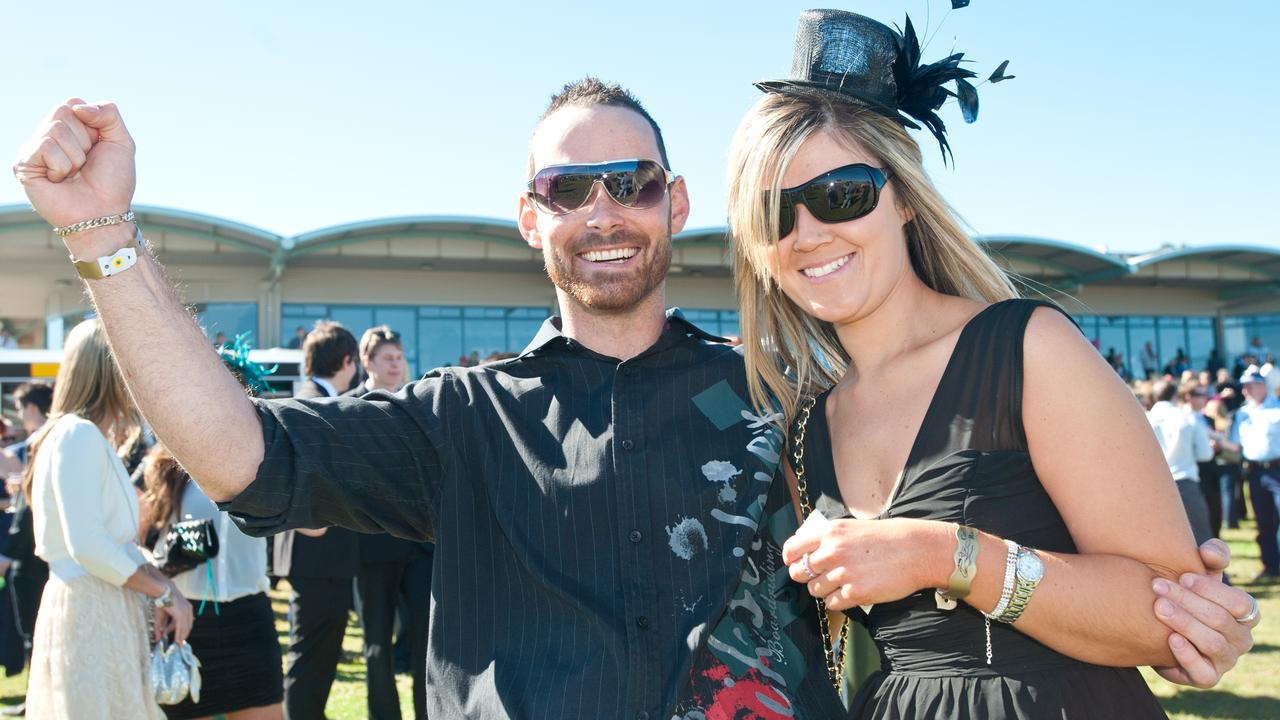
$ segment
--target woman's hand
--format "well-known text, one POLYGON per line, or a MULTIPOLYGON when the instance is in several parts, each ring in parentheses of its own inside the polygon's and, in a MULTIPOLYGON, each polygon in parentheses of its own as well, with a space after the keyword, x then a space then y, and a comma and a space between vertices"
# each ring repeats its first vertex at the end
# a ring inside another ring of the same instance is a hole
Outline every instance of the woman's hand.
POLYGON ((955 526, 945 522, 899 518, 878 520, 840 519, 817 529, 801 529, 783 545, 783 559, 793 580, 806 584, 811 596, 823 598, 828 610, 843 610, 857 606, 896 601, 924 588, 935 587, 940 573, 943 587, 951 569, 955 526))
POLYGON ((171 585, 171 590, 173 602, 170 607, 155 608, 155 629, 156 633, 154 641, 158 641, 172 632, 174 643, 184 643, 190 633, 193 622, 193 610, 190 602, 182 596, 176 587, 171 585))

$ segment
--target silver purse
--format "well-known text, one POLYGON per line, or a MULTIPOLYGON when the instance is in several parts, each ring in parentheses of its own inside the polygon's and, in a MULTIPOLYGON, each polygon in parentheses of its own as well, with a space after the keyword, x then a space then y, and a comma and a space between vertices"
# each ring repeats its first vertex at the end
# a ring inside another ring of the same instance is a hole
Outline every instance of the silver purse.
POLYGON ((172 643, 164 638, 152 646, 150 660, 150 683, 156 703, 163 705, 172 705, 182 702, 189 695, 193 703, 199 703, 201 680, 198 660, 187 643, 172 643))

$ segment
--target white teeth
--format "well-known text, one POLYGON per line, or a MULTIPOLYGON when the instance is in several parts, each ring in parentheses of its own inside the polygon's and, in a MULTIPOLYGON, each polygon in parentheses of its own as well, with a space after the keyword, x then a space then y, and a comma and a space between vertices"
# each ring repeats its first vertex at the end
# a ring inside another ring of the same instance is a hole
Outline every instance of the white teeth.
POLYGON ((628 247, 608 250, 596 251, 591 251, 583 254, 580 256, 591 262, 600 262, 620 260, 625 260, 637 254, 638 248, 628 247))
POLYGON ((847 263, 852 255, 846 255, 821 266, 813 268, 807 268, 801 271, 808 277, 813 278, 817 278, 825 276, 835 271, 847 263))

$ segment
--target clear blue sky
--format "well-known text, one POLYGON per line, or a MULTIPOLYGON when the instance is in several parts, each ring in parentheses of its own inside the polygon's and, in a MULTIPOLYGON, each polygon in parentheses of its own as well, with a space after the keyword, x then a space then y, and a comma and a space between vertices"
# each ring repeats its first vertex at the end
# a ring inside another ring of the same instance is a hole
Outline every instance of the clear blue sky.
MULTIPOLYGON (((724 224, 726 153, 732 130, 757 93, 751 81, 786 76, 797 16, 813 2, 583 2, 154 2, 0 2, 0 155, 4 168, 50 107, 70 95, 118 101, 140 148, 138 202, 209 213, 288 235, 340 223, 401 214, 464 214, 511 218, 523 183, 526 140, 549 95, 565 82, 592 73, 632 88, 663 126, 674 168, 687 178, 693 200, 692 228, 724 224)), ((1280 4, 1271 0, 1208 3, 1177 0, 1162 2, 973 0, 971 7, 949 12, 948 0, 864 0, 840 5, 892 24, 909 12, 918 29, 947 19, 923 56, 934 61, 954 47, 967 53, 983 76, 1007 57, 1015 81, 982 87, 979 123, 966 127, 953 104, 944 110, 958 166, 944 169, 931 136, 919 135, 934 179, 977 232, 1034 235, 1127 252, 1162 246, 1237 243, 1280 246, 1274 220, 1264 215, 1280 191, 1280 103, 1271 70, 1280 20, 1280 4)), ((22 190, 5 174, 0 180, 0 203, 23 202, 22 190)))

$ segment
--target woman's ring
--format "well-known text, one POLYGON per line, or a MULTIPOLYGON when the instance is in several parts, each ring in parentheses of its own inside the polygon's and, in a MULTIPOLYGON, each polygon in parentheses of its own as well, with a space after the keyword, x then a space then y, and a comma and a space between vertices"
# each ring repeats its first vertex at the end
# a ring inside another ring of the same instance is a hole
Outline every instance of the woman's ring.
MULTIPOLYGON (((1260 609, 1256 598, 1250 595, 1251 609, 1249 613, 1244 618, 1236 618, 1237 622, 1241 624, 1249 624, 1258 618, 1260 614, 1260 609)), ((805 558, 807 562, 807 554, 805 558)))
MULTIPOLYGON (((802 556, 801 563, 802 568, 807 576, 806 581, 810 581, 817 577, 817 573, 811 568, 809 557, 809 553, 806 553, 802 556)), ((1256 600, 1255 602, 1255 613, 1256 611, 1256 600)), ((1247 622, 1243 620, 1240 622, 1247 622)))

